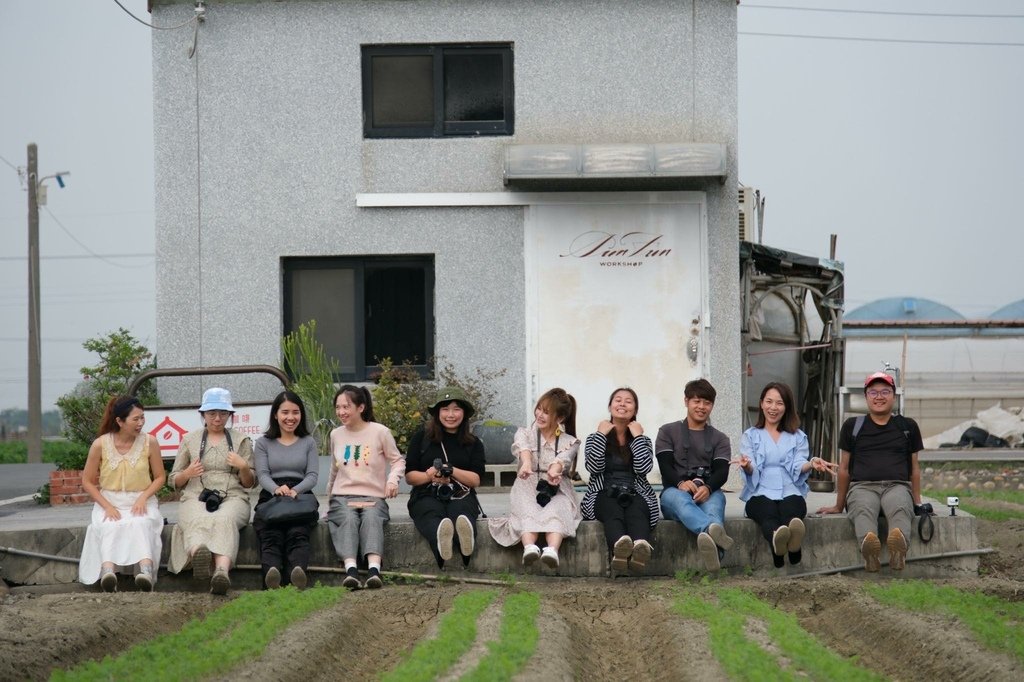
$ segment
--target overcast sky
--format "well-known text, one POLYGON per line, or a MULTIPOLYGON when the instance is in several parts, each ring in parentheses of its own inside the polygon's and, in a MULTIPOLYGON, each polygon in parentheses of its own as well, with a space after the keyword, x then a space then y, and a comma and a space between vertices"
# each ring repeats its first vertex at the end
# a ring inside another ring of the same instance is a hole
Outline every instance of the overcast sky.
MULTIPOLYGON (((1024 3, 1017 0, 920 0, 886 1, 764 0, 739 6, 739 77, 740 179, 766 195, 764 243, 811 255, 828 256, 829 234, 838 234, 838 258, 847 264, 847 310, 888 295, 938 299, 969 317, 981 317, 1024 296, 1024 228, 1018 203, 1024 184, 1024 101, 1019 67, 1024 63, 1024 3), (854 12, 792 10, 782 7, 855 8, 854 12)), ((44 410, 77 383, 79 367, 96 361, 80 343, 123 326, 158 353, 155 335, 151 31, 130 18, 111 0, 1 0, 0 9, 0 305, 0 408, 26 406, 27 198, 14 167, 25 166, 27 143, 39 145, 39 175, 71 170, 65 190, 49 180, 49 203, 40 213, 44 410)), ((126 7, 148 20, 145 0, 125 0, 126 7)))

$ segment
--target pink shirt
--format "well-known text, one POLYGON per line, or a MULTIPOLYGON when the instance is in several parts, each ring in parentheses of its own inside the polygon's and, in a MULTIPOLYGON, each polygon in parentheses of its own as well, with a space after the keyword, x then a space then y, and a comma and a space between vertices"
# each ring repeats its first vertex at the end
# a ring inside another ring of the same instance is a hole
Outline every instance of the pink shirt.
POLYGON ((327 489, 330 495, 347 495, 386 498, 386 483, 398 484, 405 471, 405 461, 388 427, 375 422, 365 422, 358 431, 352 431, 345 426, 340 426, 331 432, 330 440, 332 463, 327 489))

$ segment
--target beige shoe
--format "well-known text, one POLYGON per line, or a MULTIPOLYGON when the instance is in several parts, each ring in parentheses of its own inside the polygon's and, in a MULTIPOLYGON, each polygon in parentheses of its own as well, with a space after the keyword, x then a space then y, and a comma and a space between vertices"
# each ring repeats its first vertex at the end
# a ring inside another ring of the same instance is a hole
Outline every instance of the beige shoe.
POLYGON ((466 515, 459 515, 455 522, 455 530, 459 540, 460 552, 464 557, 468 557, 472 555, 475 549, 475 529, 471 520, 466 515))
POLYGON ((446 561, 451 559, 453 555, 453 542, 455 530, 454 525, 449 517, 441 520, 436 533, 437 546, 441 559, 446 561))
POLYGON ((623 573, 627 571, 628 567, 629 559, 634 550, 634 545, 633 541, 629 536, 623 535, 614 543, 612 551, 611 566, 612 570, 618 573, 623 573))
POLYGON ((805 525, 800 518, 792 518, 788 525, 789 533, 788 552, 793 553, 801 551, 802 545, 806 530, 805 525))
POLYGON ((881 544, 877 535, 873 532, 868 532, 862 541, 861 552, 865 562, 865 570, 869 572, 876 572, 880 570, 880 562, 881 544))
POLYGON ((116 591, 118 583, 117 577, 113 570, 105 569, 102 574, 99 582, 103 591, 106 592, 111 593, 116 591))
POLYGON ((790 530, 788 526, 781 526, 773 532, 772 543, 773 553, 777 556, 783 556, 786 554, 790 537, 790 530))
POLYGON ((524 547, 522 562, 524 566, 530 566, 536 562, 540 558, 541 554, 540 548, 534 544, 529 544, 524 547))
POLYGON ((306 588, 308 583, 308 578, 303 568, 299 566, 294 566, 290 574, 290 584, 300 590, 306 588))
POLYGON ((209 549, 204 545, 200 545, 196 550, 191 559, 194 579, 203 581, 211 579, 212 555, 209 549))
POLYGON ((270 567, 265 576, 265 584, 268 589, 276 589, 280 587, 282 578, 280 570, 275 567, 270 567))
POLYGON ((210 590, 213 595, 225 595, 231 587, 231 581, 227 570, 218 567, 214 572, 210 582, 210 590))
POLYGON ((706 532, 702 532, 697 537, 697 542, 698 554, 706 571, 711 572, 716 572, 721 568, 718 547, 715 541, 710 534, 706 532))
POLYGON ((630 572, 639 574, 645 572, 646 566, 649 561, 653 551, 652 546, 646 540, 640 539, 633 544, 633 550, 628 564, 630 572))
POLYGON ((733 546, 734 542, 732 538, 726 534, 726 532, 723 526, 716 523, 711 523, 707 530, 707 534, 711 536, 717 546, 724 550, 728 550, 733 546))
POLYGON ((136 587, 139 591, 146 592, 150 592, 153 590, 154 584, 152 569, 149 565, 140 568, 140 572, 136 574, 134 579, 136 587))
POLYGON ((906 557, 908 547, 906 539, 904 535, 900 529, 894 528, 889 533, 887 537, 887 546, 889 553, 889 565, 892 570, 901 570, 905 567, 906 557))

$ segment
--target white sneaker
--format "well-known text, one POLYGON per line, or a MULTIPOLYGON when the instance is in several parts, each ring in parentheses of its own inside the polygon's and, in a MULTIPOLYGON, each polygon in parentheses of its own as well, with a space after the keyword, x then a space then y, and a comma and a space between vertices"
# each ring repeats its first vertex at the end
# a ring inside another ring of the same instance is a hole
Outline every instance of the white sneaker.
POLYGON ((706 532, 701 532, 697 538, 697 542, 698 554, 706 571, 711 572, 716 572, 721 568, 718 550, 718 547, 710 534, 706 532))
POLYGON ((559 567, 559 557, 557 551, 551 547, 545 547, 541 555, 541 561, 547 568, 556 569, 559 567))
POLYGON ((152 569, 150 566, 145 566, 140 568, 140 572, 136 574, 134 579, 137 589, 143 592, 152 592, 154 584, 152 569))
POLYGON ((780 526, 774 531, 772 541, 773 552, 777 556, 785 556, 788 550, 788 545, 790 538, 790 530, 788 526, 780 526))
POLYGON ((632 539, 626 535, 622 535, 614 544, 612 550, 611 569, 617 573, 624 573, 627 569, 629 559, 634 550, 634 544, 632 539))
POLYGON ((629 568, 632 573, 638 574, 644 572, 652 554, 653 550, 652 546, 645 540, 641 539, 634 542, 633 551, 629 561, 629 568))
POLYGON ((540 548, 534 544, 529 544, 524 547, 522 561, 524 566, 529 566, 536 562, 541 556, 540 548))
POLYGON ((443 518, 439 524, 436 535, 438 551, 441 559, 446 561, 451 559, 453 555, 453 541, 455 530, 453 523, 450 518, 443 518))
POLYGON ((458 536, 460 548, 460 553, 465 557, 471 556, 475 548, 475 530, 472 522, 467 516, 461 515, 457 517, 455 524, 455 529, 458 536))

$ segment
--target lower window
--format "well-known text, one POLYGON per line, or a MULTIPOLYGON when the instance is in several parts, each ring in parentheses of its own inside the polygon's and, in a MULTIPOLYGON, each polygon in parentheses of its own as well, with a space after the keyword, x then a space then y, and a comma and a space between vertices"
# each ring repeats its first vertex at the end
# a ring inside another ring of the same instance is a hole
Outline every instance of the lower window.
POLYGON ((324 257, 283 259, 284 335, 313 319, 317 322, 317 338, 328 354, 339 362, 340 374, 336 380, 366 381, 378 366, 379 360, 389 356, 396 365, 408 361, 425 373, 427 360, 432 357, 434 332, 433 318, 434 264, 432 256, 401 256, 397 257, 324 257))

